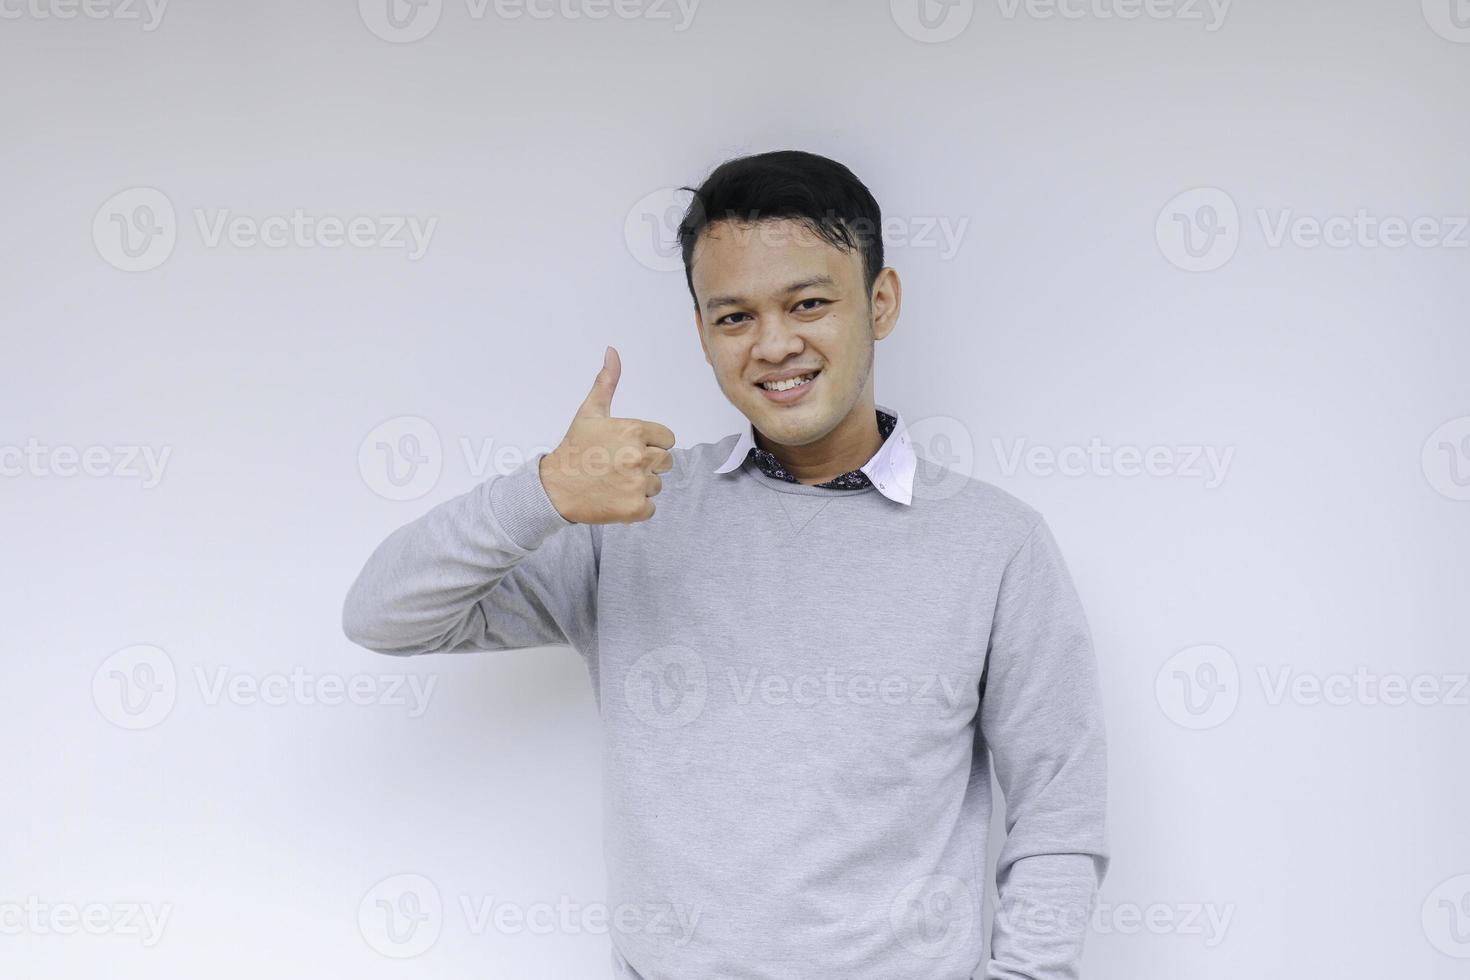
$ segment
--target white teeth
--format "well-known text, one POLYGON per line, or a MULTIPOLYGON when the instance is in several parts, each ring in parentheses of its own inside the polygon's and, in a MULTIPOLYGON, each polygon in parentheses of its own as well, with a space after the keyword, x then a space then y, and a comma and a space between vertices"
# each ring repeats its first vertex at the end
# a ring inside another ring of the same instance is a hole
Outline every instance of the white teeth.
POLYGON ((783 391, 809 383, 815 377, 816 371, 812 373, 795 378, 774 382, 764 382, 760 385, 767 390, 774 391, 783 391))

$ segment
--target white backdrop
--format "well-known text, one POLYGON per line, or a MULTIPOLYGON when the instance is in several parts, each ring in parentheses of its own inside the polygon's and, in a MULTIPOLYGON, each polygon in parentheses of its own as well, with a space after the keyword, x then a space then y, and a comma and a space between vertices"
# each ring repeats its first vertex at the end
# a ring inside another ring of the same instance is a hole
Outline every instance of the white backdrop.
POLYGON ((6 669, 0 862, 0 973, 7 977, 604 977, 597 718, 583 665, 569 649, 392 660, 352 647, 339 630, 341 598, 371 547, 394 527, 559 439, 611 342, 625 365, 613 412, 663 421, 689 446, 742 426, 703 363, 676 254, 657 243, 676 218, 674 189, 735 154, 795 146, 849 164, 881 201, 906 303, 898 330, 878 346, 876 396, 933 435, 920 448, 1022 497, 1046 514, 1068 558, 1095 632, 1109 722, 1113 863, 1087 945, 1086 978, 1463 977, 1470 964, 1466 595, 1470 593, 1470 342, 1468 338, 1470 9, 1463 1, 1049 0, 802 2, 603 0, 286 1, 0 0, 0 174, 7 228, 1 240, 0 651, 6 669), (418 899, 417 930, 391 932, 383 911, 418 899))

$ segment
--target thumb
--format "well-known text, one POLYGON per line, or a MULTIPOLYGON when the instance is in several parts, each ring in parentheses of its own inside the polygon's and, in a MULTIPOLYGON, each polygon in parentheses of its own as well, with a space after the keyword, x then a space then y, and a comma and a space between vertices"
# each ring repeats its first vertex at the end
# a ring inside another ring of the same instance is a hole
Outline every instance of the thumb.
POLYGON ((610 346, 605 351, 603 367, 598 373, 591 389, 578 411, 578 417, 587 417, 608 418, 611 414, 612 399, 621 373, 620 360, 614 348, 610 346))

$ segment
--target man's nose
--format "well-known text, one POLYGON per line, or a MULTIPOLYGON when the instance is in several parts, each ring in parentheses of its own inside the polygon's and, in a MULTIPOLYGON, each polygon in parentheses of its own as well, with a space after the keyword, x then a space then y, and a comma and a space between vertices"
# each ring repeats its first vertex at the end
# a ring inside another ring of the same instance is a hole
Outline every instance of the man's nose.
POLYGON ((804 345, 804 341, 794 325, 784 313, 762 314, 757 321, 757 333, 753 354, 761 359, 778 364, 792 354, 800 352, 804 345))

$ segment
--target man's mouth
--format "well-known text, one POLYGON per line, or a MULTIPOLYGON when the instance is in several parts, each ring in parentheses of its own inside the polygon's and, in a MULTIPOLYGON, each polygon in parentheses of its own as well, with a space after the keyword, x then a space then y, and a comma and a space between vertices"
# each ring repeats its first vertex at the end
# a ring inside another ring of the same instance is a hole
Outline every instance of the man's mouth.
POLYGON ((767 391, 778 392, 790 390, 810 383, 821 372, 817 370, 795 377, 778 381, 762 382, 757 385, 767 391))

